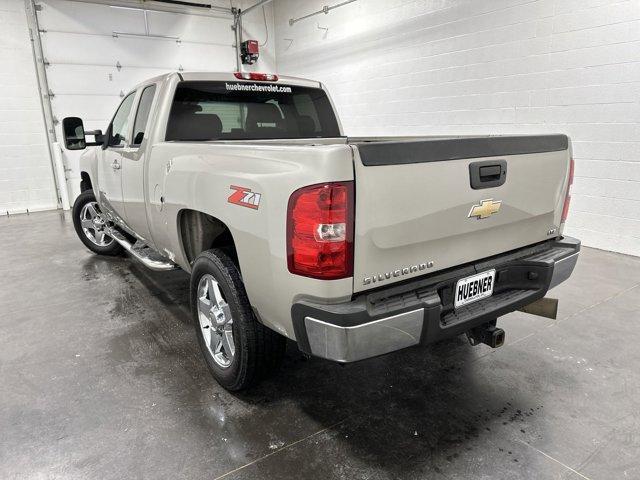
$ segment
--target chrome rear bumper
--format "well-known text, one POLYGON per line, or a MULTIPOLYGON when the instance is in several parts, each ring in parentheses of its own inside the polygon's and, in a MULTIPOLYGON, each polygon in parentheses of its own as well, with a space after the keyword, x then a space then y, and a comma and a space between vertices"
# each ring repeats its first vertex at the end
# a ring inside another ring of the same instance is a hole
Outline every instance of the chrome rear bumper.
POLYGON ((414 282, 363 295, 348 303, 335 305, 321 305, 301 302, 293 306, 292 315, 299 349, 314 356, 345 363, 357 361, 423 343, 428 343, 457 335, 544 297, 547 291, 569 278, 577 262, 580 246, 579 240, 566 238, 552 243, 552 247, 525 249, 523 254, 510 253, 444 273, 436 273, 414 282), (494 296, 454 311, 446 292, 458 279, 491 268, 498 271, 494 296))
POLYGON ((575 252, 569 256, 561 259, 555 262, 553 272, 552 278, 549 287, 549 289, 553 288, 568 279, 571 275, 576 265, 578 260, 579 252, 575 252))
POLYGON ((387 353, 407 347, 419 344, 424 320, 424 309, 421 308, 377 320, 360 325, 347 327, 338 326, 310 317, 305 317, 305 325, 312 355, 340 362, 351 362, 387 353))

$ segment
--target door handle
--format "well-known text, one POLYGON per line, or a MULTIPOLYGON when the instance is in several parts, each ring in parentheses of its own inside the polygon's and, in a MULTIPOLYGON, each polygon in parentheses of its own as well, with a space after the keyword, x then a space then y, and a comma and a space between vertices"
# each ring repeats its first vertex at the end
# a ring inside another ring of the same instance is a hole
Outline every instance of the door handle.
POLYGON ((472 189, 482 189, 495 187, 499 187, 505 183, 507 174, 507 162, 504 160, 494 160, 490 161, 473 162, 469 164, 470 185, 472 189))
POLYGON ((114 160, 111 166, 114 170, 118 170, 122 167, 121 166, 117 160, 114 160))
POLYGON ((485 183, 483 182, 488 182, 493 181, 500 179, 502 174, 502 170, 501 165, 497 164, 499 165, 481 166, 479 169, 479 174, 480 182, 485 183))

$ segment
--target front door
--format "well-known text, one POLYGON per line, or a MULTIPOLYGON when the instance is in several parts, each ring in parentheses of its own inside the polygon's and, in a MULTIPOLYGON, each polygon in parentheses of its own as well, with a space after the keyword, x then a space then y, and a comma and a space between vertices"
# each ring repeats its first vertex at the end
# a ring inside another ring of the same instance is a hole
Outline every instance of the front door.
POLYGON ((124 225, 124 209, 122 187, 122 160, 123 152, 131 142, 131 112, 135 96, 135 91, 123 100, 115 114, 107 133, 109 137, 107 141, 107 148, 100 151, 101 158, 98 164, 98 171, 99 203, 107 215, 120 225, 124 225))

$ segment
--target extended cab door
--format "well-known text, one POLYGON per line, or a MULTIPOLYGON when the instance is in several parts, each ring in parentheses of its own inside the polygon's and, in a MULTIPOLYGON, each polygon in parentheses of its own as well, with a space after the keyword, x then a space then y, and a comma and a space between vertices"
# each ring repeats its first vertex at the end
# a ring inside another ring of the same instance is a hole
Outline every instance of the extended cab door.
POLYGON ((130 230, 148 245, 153 245, 148 225, 145 201, 145 171, 147 167, 145 159, 151 148, 147 133, 151 126, 151 113, 155 104, 154 100, 156 96, 156 83, 141 88, 139 99, 135 108, 132 139, 131 145, 127 148, 123 149, 121 158, 122 186, 125 220, 130 230))
POLYGON ((122 225, 124 221, 124 208, 122 192, 122 153, 130 141, 131 121, 130 121, 135 95, 134 91, 124 98, 117 110, 108 129, 107 147, 99 152, 100 158, 98 164, 98 191, 100 204, 104 211, 113 218, 115 222, 122 225))

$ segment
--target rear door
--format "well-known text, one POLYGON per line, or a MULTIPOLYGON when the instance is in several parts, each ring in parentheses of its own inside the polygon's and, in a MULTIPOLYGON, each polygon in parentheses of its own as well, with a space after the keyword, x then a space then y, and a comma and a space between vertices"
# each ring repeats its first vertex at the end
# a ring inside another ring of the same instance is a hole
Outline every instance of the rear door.
POLYGON ((119 224, 124 223, 124 208, 122 190, 122 152, 127 148, 130 141, 131 129, 131 114, 136 92, 132 92, 124 98, 117 110, 108 129, 109 140, 107 148, 99 151, 100 159, 98 163, 99 191, 99 199, 101 207, 119 224))
POLYGON ((157 87, 155 83, 141 88, 140 95, 133 114, 133 128, 130 145, 122 151, 121 159, 122 173, 122 186, 125 221, 129 229, 133 232, 147 244, 153 245, 148 225, 145 201, 145 152, 149 151, 151 147, 148 140, 148 135, 151 124, 150 116, 154 106, 157 87))
POLYGON ((382 286, 456 266, 539 242, 558 235, 570 156, 568 140, 565 135, 538 137, 496 137, 438 138, 408 141, 360 142, 353 144, 356 185, 356 218, 354 248, 354 288, 356 292, 382 286))

